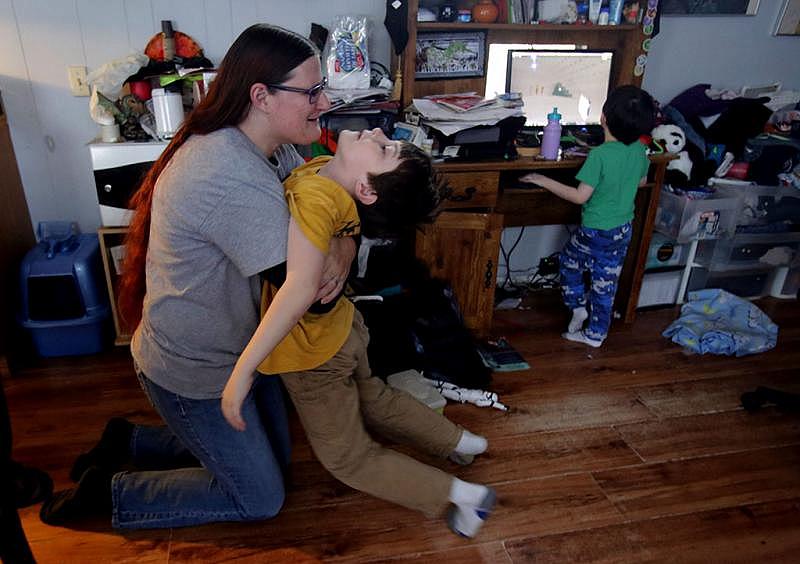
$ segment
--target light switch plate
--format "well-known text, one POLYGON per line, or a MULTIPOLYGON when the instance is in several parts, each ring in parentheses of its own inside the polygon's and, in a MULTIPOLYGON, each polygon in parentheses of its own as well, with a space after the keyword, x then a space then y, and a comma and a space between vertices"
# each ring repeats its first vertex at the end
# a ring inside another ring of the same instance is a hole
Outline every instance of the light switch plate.
POLYGON ((70 90, 73 96, 90 96, 89 86, 87 80, 87 70, 85 66, 68 66, 68 73, 70 90))

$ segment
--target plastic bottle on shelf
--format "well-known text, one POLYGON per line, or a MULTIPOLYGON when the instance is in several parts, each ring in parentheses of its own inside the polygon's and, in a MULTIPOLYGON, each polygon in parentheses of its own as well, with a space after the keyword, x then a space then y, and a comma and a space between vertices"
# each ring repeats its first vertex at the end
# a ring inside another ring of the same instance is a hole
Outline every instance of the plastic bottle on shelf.
POLYGON ((558 112, 558 108, 554 108, 552 112, 547 117, 549 123, 544 127, 540 153, 541 157, 547 160, 557 160, 559 152, 562 126, 560 122, 561 116, 558 112))
POLYGON ((622 18, 623 0, 609 0, 609 25, 618 25, 622 23, 622 18))

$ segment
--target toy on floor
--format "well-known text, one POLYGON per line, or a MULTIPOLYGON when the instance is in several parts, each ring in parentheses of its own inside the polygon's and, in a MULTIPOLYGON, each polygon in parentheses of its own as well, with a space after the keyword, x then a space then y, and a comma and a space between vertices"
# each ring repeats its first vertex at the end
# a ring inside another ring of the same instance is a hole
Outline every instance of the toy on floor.
POLYGON ((445 381, 428 379, 428 381, 447 399, 463 403, 470 403, 480 407, 492 407, 504 411, 508 411, 508 407, 500 402, 497 394, 492 392, 481 390, 462 388, 445 381))

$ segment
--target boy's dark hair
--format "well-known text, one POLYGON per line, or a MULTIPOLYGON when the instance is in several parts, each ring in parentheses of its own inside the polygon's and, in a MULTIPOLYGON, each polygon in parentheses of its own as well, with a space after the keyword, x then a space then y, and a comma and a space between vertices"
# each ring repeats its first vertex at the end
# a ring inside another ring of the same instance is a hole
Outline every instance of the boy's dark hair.
POLYGON ((403 142, 399 153, 400 163, 394 170, 380 174, 368 176, 370 186, 377 192, 377 199, 374 204, 366 205, 356 202, 361 223, 361 233, 369 238, 395 236, 403 233, 413 226, 432 220, 436 209, 441 201, 449 191, 441 176, 434 171, 430 157, 418 147, 408 142, 403 142))
POLYGON ((610 93, 603 107, 603 111, 608 129, 617 140, 628 145, 638 140, 641 135, 649 134, 655 126, 655 103, 650 94, 638 87, 631 85, 626 85, 617 88, 610 93))

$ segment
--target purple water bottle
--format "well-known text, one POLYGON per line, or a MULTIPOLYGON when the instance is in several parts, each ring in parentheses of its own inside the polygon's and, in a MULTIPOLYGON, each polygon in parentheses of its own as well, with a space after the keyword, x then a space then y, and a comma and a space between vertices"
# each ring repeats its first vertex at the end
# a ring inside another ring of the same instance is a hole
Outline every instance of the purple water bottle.
POLYGON ((557 160, 560 146, 561 130, 562 128, 560 122, 561 116, 558 112, 557 108, 554 108, 552 113, 547 115, 548 121, 547 125, 543 128, 543 134, 540 151, 541 157, 547 160, 557 160))

